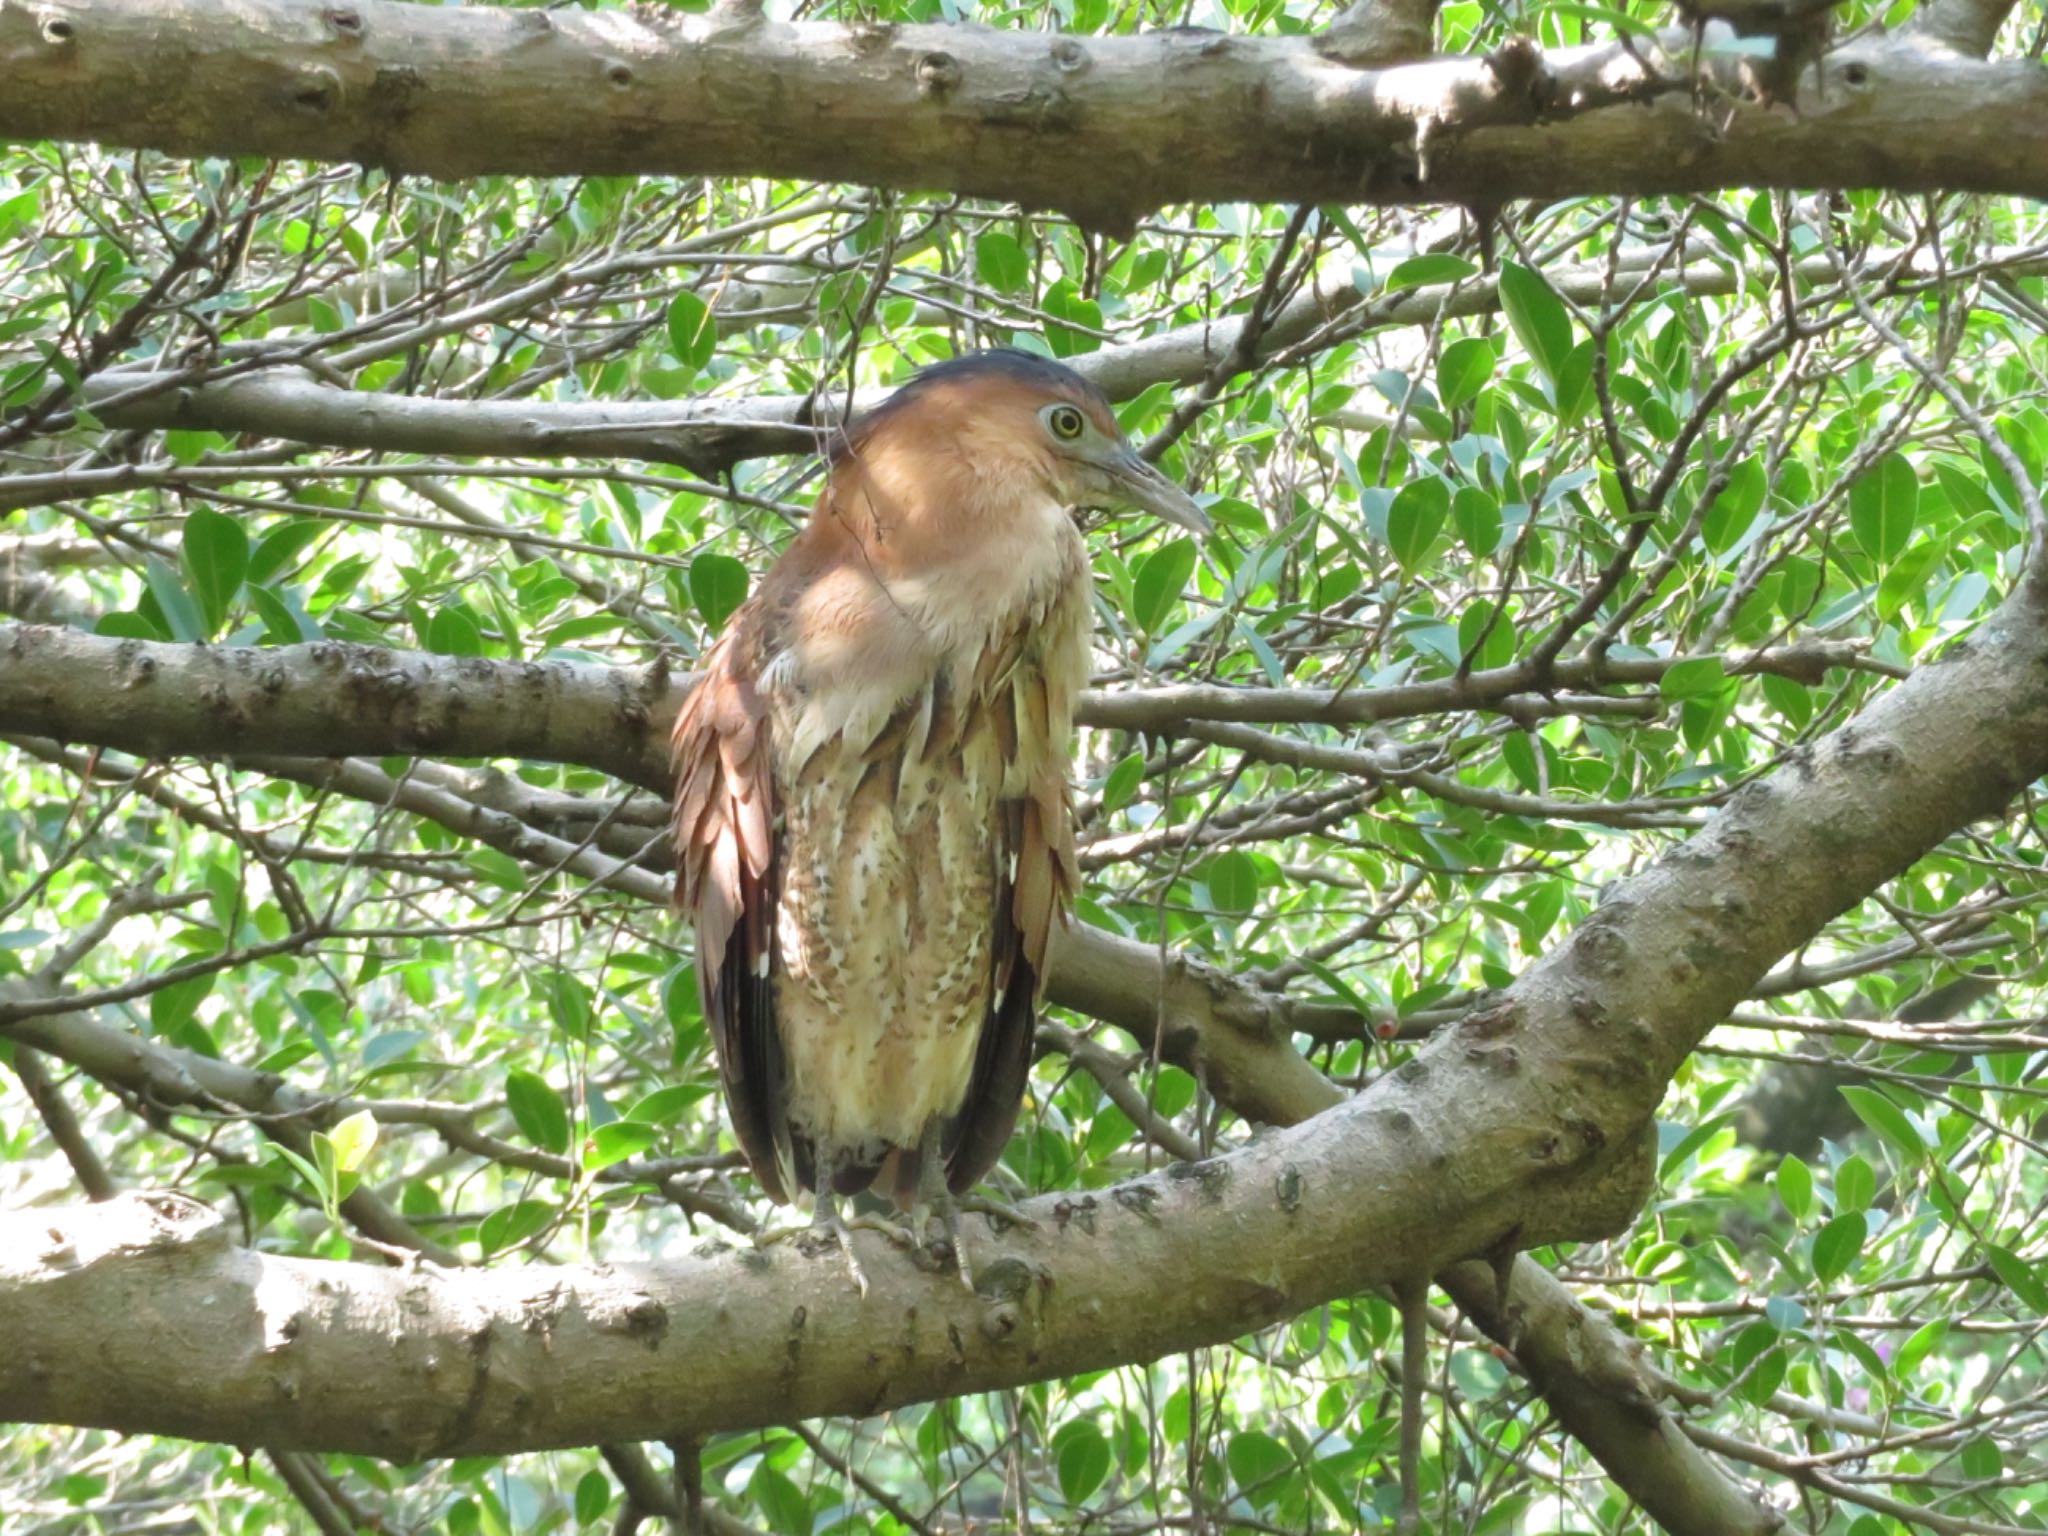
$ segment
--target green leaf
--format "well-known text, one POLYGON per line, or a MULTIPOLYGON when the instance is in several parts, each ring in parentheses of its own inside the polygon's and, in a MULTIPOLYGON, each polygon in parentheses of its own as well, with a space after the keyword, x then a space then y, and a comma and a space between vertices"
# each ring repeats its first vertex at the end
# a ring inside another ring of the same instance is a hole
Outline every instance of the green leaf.
POLYGON ((1260 886, 1257 866, 1251 857, 1243 851, 1233 849, 1222 852, 1207 862, 1204 875, 1214 909, 1221 913, 1238 914, 1248 912, 1256 905, 1260 886))
POLYGON ((1660 680, 1660 694, 1668 700, 1682 700, 1716 695, 1726 686, 1727 678, 1721 659, 1715 657, 1700 657, 1676 663, 1667 669, 1660 680))
POLYGON ((707 627, 716 633, 745 599, 749 589, 749 577, 745 566, 737 558, 713 552, 707 552, 696 557, 689 566, 689 585, 692 599, 707 627))
POLYGON ((1103 344, 1098 333, 1102 328, 1103 316, 1099 303, 1083 297, 1071 279, 1062 278, 1047 289, 1040 304, 1049 318, 1045 326, 1045 337, 1056 359, 1095 350, 1103 344))
POLYGON ((378 1124, 373 1113, 366 1109, 343 1118, 327 1133, 333 1146, 336 1168, 342 1172, 353 1172, 361 1167, 378 1139, 378 1124))
POLYGON ((1583 415, 1593 397, 1591 386, 1594 344, 1589 338, 1570 349, 1554 380, 1553 390, 1557 413, 1564 423, 1574 423, 1583 415))
POLYGON ((1659 1172, 1662 1179, 1668 1180, 1735 1117, 1735 1111, 1727 1111, 1711 1117, 1687 1131, 1661 1159, 1659 1172))
POLYGON ((654 1126, 629 1120, 622 1120, 598 1127, 588 1139, 584 1162, 587 1169, 594 1171, 647 1152, 655 1143, 660 1134, 654 1126))
POLYGON ((556 1217, 556 1207, 548 1201, 524 1199, 494 1211, 479 1224, 478 1241, 485 1255, 502 1251, 523 1242, 548 1227, 556 1217))
POLYGON ((1142 751, 1133 751, 1120 760, 1105 778, 1100 799, 1100 813, 1106 816, 1128 803, 1142 783, 1146 758, 1142 751))
POLYGON ((161 1036, 174 1034, 193 1019, 199 1006, 212 991, 217 973, 208 973, 164 986, 150 994, 149 1013, 153 1032, 161 1036))
POLYGON ((525 871, 518 861, 499 851, 487 848, 471 850, 464 862, 468 868, 490 882, 506 890, 524 892, 527 883, 525 871))
POLYGON ((1893 1363, 1894 1374, 1901 1380, 1912 1380, 1924 1360, 1945 1338, 1951 1326, 1946 1318, 1937 1318, 1923 1325, 1911 1335, 1899 1349, 1893 1363))
POLYGON ((506 1098, 515 1122, 529 1141, 546 1151, 558 1154, 566 1152, 570 1137, 570 1118, 565 1102, 555 1089, 537 1074, 523 1069, 514 1069, 506 1075, 506 1098))
POLYGON ((1844 1099, 1860 1119, 1903 1154, 1910 1166, 1926 1156, 1927 1145, 1904 1111, 1883 1094, 1871 1089, 1857 1086, 1843 1086, 1840 1091, 1844 1099))
POLYGON ((1888 563, 1903 551, 1918 521, 1919 484, 1912 466, 1898 451, 1887 454, 1851 484, 1849 492, 1849 518, 1855 541, 1865 554, 1880 564, 1888 563))
POLYGON ((274 1143, 269 1146, 270 1153, 288 1163, 299 1175, 310 1189, 324 1200, 327 1185, 320 1171, 311 1160, 289 1148, 274 1143))
POLYGON ((260 539, 249 556, 245 579, 251 583, 268 583, 293 565, 297 559, 330 525, 313 518, 295 518, 274 528, 260 539))
POLYGON ((1569 315, 1562 301, 1537 272, 1513 262, 1503 262, 1499 283, 1500 298, 1516 337, 1554 386, 1561 379, 1572 350, 1572 329, 1569 315))
POLYGON ((627 1113, 626 1119, 649 1125, 663 1125, 673 1122, 688 1108, 708 1095, 711 1090, 709 1084, 681 1083, 659 1089, 640 1098, 627 1113))
POLYGON ((1029 280, 1029 262, 1023 247, 1015 237, 1002 231, 988 231, 978 237, 974 245, 976 273, 983 284, 999 292, 1014 293, 1022 290, 1029 280))
POLYGON ((1254 1502, 1263 1505, 1271 1500, 1276 1490, 1260 1486, 1268 1484, 1295 1466, 1297 1458, 1288 1447, 1271 1435, 1258 1431, 1249 1431, 1232 1436, 1225 1459, 1232 1478, 1241 1491, 1255 1495, 1254 1502))
POLYGON ((1813 715, 1813 704, 1811 696, 1805 687, 1794 680, 1767 674, 1759 680, 1765 700, 1796 729, 1804 727, 1813 715))
POLYGON ((1960 1465, 1965 1476, 1974 1481, 1987 1482, 1999 1477, 2004 1469, 2002 1453, 1997 1443, 1990 1436, 1979 1434, 1965 1442, 1960 1451, 1960 1465))
POLYGON ((1834 1180, 1837 1212, 1858 1211, 1867 1208, 1875 1194, 1875 1176, 1870 1164, 1859 1155, 1851 1155, 1836 1170, 1834 1180))
POLYGON ((550 1013, 558 1029, 575 1039, 587 1038, 592 1018, 590 990, 573 974, 558 972, 550 978, 544 990, 549 1003, 550 1013))
POLYGON ((1396 494, 1387 512, 1387 541, 1390 549, 1404 570, 1412 575, 1431 552, 1450 509, 1451 497, 1447 484, 1433 475, 1408 481, 1396 494))
POLYGON ((244 584, 244 593, 252 608, 264 624, 266 639, 279 646, 324 639, 320 626, 308 616, 294 594, 280 593, 267 586, 250 581, 244 584))
POLYGON ((1804 1161, 1788 1153, 1781 1162, 1773 1177, 1780 1200, 1795 1221, 1803 1221, 1813 1209, 1813 1186, 1811 1173, 1804 1161))
POLYGON ((148 597, 153 600, 167 630, 173 640, 191 643, 208 639, 211 635, 201 609, 176 572, 152 555, 144 562, 144 580, 148 597))
POLYGON ((1860 1210, 1835 1217, 1820 1229, 1813 1242, 1812 1263, 1816 1277, 1823 1282, 1833 1281, 1847 1272, 1860 1255, 1867 1235, 1867 1219, 1860 1210))
POLYGON ((188 588, 197 599, 208 638, 218 632, 250 566, 247 535, 236 519, 208 507, 196 507, 187 516, 180 548, 180 564, 188 588))
POLYGON ((1911 602, 1931 598, 1929 575, 1948 553, 1947 540, 1939 538, 1929 539, 1924 538, 1915 542, 1897 559, 1890 564, 1879 584, 1876 608, 1880 620, 1890 622, 1911 602))
POLYGON ((1449 254, 1433 253, 1408 258, 1397 265, 1389 275, 1383 286, 1386 291, 1422 286, 1454 283, 1475 276, 1479 269, 1472 262, 1449 254))
POLYGON ((171 638, 168 631, 159 623, 137 611, 115 611, 101 615, 94 623, 93 632, 97 635, 162 642, 171 638))
POLYGON ((577 1483, 574 1493, 574 1514, 579 1525, 592 1525, 602 1519, 610 1507, 612 1493, 609 1481, 603 1472, 594 1469, 585 1473, 577 1483))
POLYGON ((1076 1419, 1062 1425, 1053 1437, 1052 1446, 1055 1454, 1058 1480, 1063 1495, 1071 1505, 1083 1503, 1102 1485, 1112 1468, 1113 1458, 1107 1439, 1091 1419, 1076 1419))
POLYGON ((1752 455, 1729 467, 1727 485, 1716 497, 1702 520, 1701 536, 1708 549, 1718 554, 1728 551, 1749 531, 1763 505, 1767 490, 1766 470, 1760 457, 1752 455))
POLYGON ((1134 571, 1131 619, 1147 634, 1155 633, 1174 610, 1194 570, 1197 556, 1194 543, 1189 539, 1179 537, 1143 558, 1134 571))
POLYGON ((2044 1284, 2036 1268, 2006 1248, 1986 1243, 1985 1251, 1988 1262, 2003 1284, 2034 1313, 2048 1313, 2048 1284, 2044 1284))
POLYGON ((1442 404, 1446 409, 1453 409, 1475 397, 1493 375, 1497 359, 1491 340, 1483 337, 1464 337, 1453 341, 1444 348, 1437 365, 1437 382, 1442 404))
POLYGON ((1498 502, 1494 496, 1478 487, 1460 486, 1454 494, 1451 506, 1452 519, 1461 539, 1470 553, 1479 559, 1490 556, 1499 548, 1504 525, 1498 502))
POLYGON ((692 372, 702 371, 714 355, 717 341, 717 331, 708 306, 696 293, 686 291, 676 295, 668 307, 667 324, 671 352, 683 367, 692 372))
POLYGON ((749 1492, 771 1529, 785 1536, 811 1536, 814 1522, 809 1502, 791 1479, 764 1460, 755 1469, 748 1483, 749 1492))
POLYGON ((428 649, 435 653, 462 656, 478 656, 483 654, 482 636, 478 625, 468 611, 459 604, 437 610, 429 622, 424 639, 428 649))
POLYGON ((1497 615, 1493 602, 1483 598, 1473 598, 1465 607, 1458 621, 1458 641, 1461 654, 1470 659, 1470 665, 1480 670, 1505 665, 1512 659, 1514 636, 1512 616, 1497 615))

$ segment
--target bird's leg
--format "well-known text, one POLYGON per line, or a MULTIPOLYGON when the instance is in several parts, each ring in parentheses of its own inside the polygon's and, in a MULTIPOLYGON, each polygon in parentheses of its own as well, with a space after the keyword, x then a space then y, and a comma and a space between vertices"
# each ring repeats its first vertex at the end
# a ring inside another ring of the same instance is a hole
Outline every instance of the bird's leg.
POLYGON ((837 1243, 845 1257, 849 1271, 862 1298, 868 1294, 869 1284, 855 1250, 849 1226, 839 1212, 837 1198, 829 1189, 821 1189, 816 1194, 814 1203, 813 1230, 837 1243))
POLYGON ((957 1208, 950 1192, 944 1158, 941 1150, 938 1121, 933 1121, 920 1142, 918 1184, 910 1215, 910 1226, 921 1247, 925 1246, 930 1221, 936 1215, 943 1224, 946 1244, 950 1247, 956 1271, 962 1282, 970 1291, 974 1288, 972 1271, 960 1236, 957 1208))
POLYGON ((941 1221, 959 1278, 970 1290, 974 1289, 973 1271, 962 1240, 959 1219, 961 1211, 976 1212, 1011 1225, 1033 1228, 1038 1224, 1022 1211, 1000 1200, 971 1193, 955 1196, 951 1191, 939 1141, 938 1126, 935 1121, 921 1140, 918 1187, 911 1213, 911 1230, 917 1234, 921 1247, 933 1215, 941 1221))
POLYGON ((756 1232, 752 1238, 757 1248, 791 1239, 803 1239, 806 1250, 828 1243, 836 1244, 844 1256, 851 1276, 863 1298, 868 1294, 869 1284, 852 1242, 851 1232, 855 1227, 878 1231, 900 1245, 907 1242, 905 1235, 895 1224, 860 1215, 847 1219, 840 1214, 836 1198, 828 1186, 815 1194, 812 1220, 807 1224, 785 1224, 756 1232))

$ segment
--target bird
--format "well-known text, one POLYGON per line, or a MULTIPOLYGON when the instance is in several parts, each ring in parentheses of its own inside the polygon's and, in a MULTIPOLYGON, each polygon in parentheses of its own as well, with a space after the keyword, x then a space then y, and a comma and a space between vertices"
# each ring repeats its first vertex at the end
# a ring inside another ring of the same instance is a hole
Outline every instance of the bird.
POLYGON ((724 626, 672 728, 672 828, 678 863, 676 902, 695 928, 697 985, 733 1134, 763 1192, 779 1203, 814 1196, 811 1227, 830 1234, 867 1290, 837 1198, 871 1192, 909 1221, 891 1233, 920 1249, 933 1216, 941 1217, 965 1279, 956 1214, 1005 1149, 1022 1103, 1051 937, 1077 889, 1069 766, 1074 700, 1089 674, 1093 569, 1074 511, 1121 505, 1205 535, 1214 530, 1198 502, 1135 451, 1101 389, 1068 367, 1024 350, 988 349, 929 366, 842 432, 808 522, 724 626))

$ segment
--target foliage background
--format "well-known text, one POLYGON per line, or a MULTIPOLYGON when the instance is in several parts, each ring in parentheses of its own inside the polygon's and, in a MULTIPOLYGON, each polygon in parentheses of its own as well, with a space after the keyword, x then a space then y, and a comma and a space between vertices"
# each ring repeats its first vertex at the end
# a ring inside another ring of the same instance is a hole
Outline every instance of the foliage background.
MULTIPOLYGON (((13 615, 127 636, 257 646, 328 638, 459 655, 690 664, 805 513, 814 456, 713 464, 326 449, 277 432, 122 428, 81 405, 74 385, 111 367, 294 365, 362 394, 475 401, 845 399, 972 346, 1021 345, 1085 365, 1145 337, 1225 316, 1314 316, 1258 363, 1150 385, 1118 404, 1127 431, 1206 497, 1224 533, 1203 547, 1135 521, 1097 525, 1099 687, 1141 691, 1187 682, 1335 691, 1288 728, 1189 718, 1165 735, 1089 729, 1080 750, 1087 922, 1199 956, 1315 1006, 1302 1046, 1339 1086, 1359 1085, 1558 940, 1621 878, 1985 614, 2012 577, 2048 442, 2042 385, 2048 237, 2038 206, 1985 199, 1751 195, 1517 209, 1485 232, 1463 213, 1189 207, 1118 240, 976 201, 764 182, 393 182, 372 173, 30 146, 0 164, 0 595, 13 615), (1516 685, 1346 724, 1347 698, 1551 659, 1516 685), (119 471, 98 495, 37 487, 63 468, 119 471)), ((380 1245, 493 1266, 661 1253, 746 1236, 769 1218, 724 1135, 685 940, 672 916, 381 802, 406 783, 661 867, 661 804, 590 771, 539 764, 386 760, 337 789, 251 763, 146 761, 14 739, 0 796, 0 974, 66 982, 142 1039, 283 1076, 332 1110, 320 1123, 175 1107, 0 1042, 0 1201, 22 1206, 113 1186, 183 1188, 234 1209, 251 1243, 336 1258, 380 1245)), ((1954 839, 1777 971, 1673 1084, 1662 1111, 1659 1190, 1624 1240, 1538 1255, 1649 1346, 1711 1446, 1812 1532, 2043 1529, 2040 1099, 2042 826, 2032 799, 1954 839)), ((1363 1295, 1227 1349, 855 1422, 723 1437, 704 1448, 708 1493, 726 1517, 772 1532, 1347 1530, 1392 1518, 1400 1350, 1393 1302, 1363 1295)), ((629 1526, 638 1515, 597 1450, 403 1467, 23 1427, 0 1433, 0 1520, 21 1531, 312 1530, 326 1513, 403 1530, 522 1532, 629 1526)), ((1505 1361, 1445 1308, 1429 1360, 1425 1488, 1430 1530, 1620 1532, 1645 1526, 1505 1361)), ((1083 1190, 1253 1134, 1197 1081, 1085 1017, 1054 1014, 1001 1183, 1013 1192, 1083 1190)), ((1326 20, 1307 5, 963 7, 941 0, 866 8, 879 16, 1105 32, 1165 21, 1297 33, 1326 20)), ((1517 15, 1452 3, 1439 16, 1446 51, 1489 46, 1515 24, 1561 44, 1592 24, 1582 6, 1517 15)))

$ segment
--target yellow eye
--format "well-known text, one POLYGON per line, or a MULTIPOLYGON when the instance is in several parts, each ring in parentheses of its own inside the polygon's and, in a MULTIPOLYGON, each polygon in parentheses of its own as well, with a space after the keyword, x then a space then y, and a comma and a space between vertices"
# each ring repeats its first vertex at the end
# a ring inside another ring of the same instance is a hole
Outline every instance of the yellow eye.
POLYGON ((1046 415, 1045 419, 1054 437, 1064 441, 1072 441, 1078 439, 1084 431, 1085 423, 1082 413, 1072 405, 1060 405, 1052 408, 1046 415))

